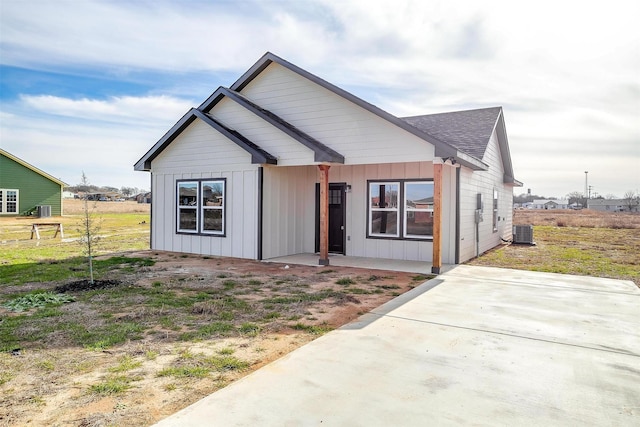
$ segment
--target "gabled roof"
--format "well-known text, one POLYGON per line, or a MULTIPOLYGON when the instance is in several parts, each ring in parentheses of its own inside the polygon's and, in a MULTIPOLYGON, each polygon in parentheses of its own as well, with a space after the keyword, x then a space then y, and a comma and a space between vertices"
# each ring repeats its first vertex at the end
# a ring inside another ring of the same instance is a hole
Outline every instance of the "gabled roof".
POLYGON ((408 117, 401 119, 419 129, 430 134, 434 135, 444 142, 478 159, 482 160, 493 132, 496 131, 505 173, 504 182, 523 185, 514 179, 511 160, 504 122, 502 107, 491 107, 487 108, 408 117))
POLYGON ((69 186, 66 183, 50 175, 34 166, 0 148, 0 154, 31 170, 36 173, 53 182, 61 186, 69 186))
MULTIPOLYGON (((425 119, 425 126, 420 123, 419 117, 403 119, 397 117, 318 77, 271 53, 267 52, 229 88, 220 87, 195 110, 202 113, 209 113, 218 102, 227 97, 231 99, 307 147, 313 150, 315 154, 314 161, 322 162, 344 163, 344 157, 322 143, 271 112, 261 107, 244 97, 240 92, 271 64, 276 63, 328 90, 379 117, 420 138, 435 147, 435 157, 454 159, 460 164, 475 170, 486 170, 490 167, 481 160, 491 133, 485 139, 483 134, 479 138, 458 140, 451 138, 437 126, 432 129, 430 125, 426 125, 429 119, 425 119), (474 145, 479 142, 479 146, 474 145)), ((492 124, 503 137, 500 148, 505 166, 505 182, 519 184, 513 177, 503 121, 500 130, 500 120, 503 120, 500 106, 493 109, 478 110, 477 125, 484 130, 491 117, 494 119, 492 124)), ((191 113, 191 119, 184 117, 134 165, 136 170, 149 170, 151 162, 169 143, 193 121, 196 113, 191 113)), ((454 113, 445 113, 440 120, 457 121, 454 113), (448 114, 454 114, 454 116, 444 116, 448 114)), ((430 124, 440 121, 436 118, 431 120, 430 124)), ((461 122, 466 119, 459 115, 461 122)), ((259 149, 254 143, 254 148, 259 149)))
MULTIPOLYGON (((489 167, 480 160, 469 155, 442 141, 433 135, 410 125, 401 119, 324 80, 313 74, 267 51, 267 53, 261 58, 231 86, 231 90, 240 91, 246 86, 272 63, 276 63, 290 70, 347 100, 409 132, 431 144, 435 147, 435 156, 445 158, 454 157, 460 163, 474 170, 485 170, 489 167)), ((199 107, 205 109, 210 107, 215 100, 211 97, 199 107)))
POLYGON ((197 118, 201 119, 207 124, 222 134, 250 154, 252 158, 252 163, 257 164, 277 164, 277 158, 259 147, 250 141, 238 132, 229 128, 209 114, 199 110, 192 108, 134 165, 134 169, 140 171, 148 171, 151 167, 151 161, 156 157, 183 131, 197 118))

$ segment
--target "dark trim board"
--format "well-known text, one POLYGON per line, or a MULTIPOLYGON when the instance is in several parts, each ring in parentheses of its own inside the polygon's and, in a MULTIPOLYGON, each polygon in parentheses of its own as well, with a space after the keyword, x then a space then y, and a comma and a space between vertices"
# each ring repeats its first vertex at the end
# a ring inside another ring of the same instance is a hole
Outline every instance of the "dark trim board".
POLYGON ((258 169, 258 216, 257 233, 258 231, 257 240, 257 259, 262 261, 263 257, 263 220, 264 198, 264 169, 261 165, 258 169))

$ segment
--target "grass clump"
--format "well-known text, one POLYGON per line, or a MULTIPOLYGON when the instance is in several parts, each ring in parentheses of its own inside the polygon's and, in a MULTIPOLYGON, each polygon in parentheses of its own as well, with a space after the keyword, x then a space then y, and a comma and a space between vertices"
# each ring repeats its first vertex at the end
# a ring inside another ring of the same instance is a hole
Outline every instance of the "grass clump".
POLYGON ((51 292, 38 292, 24 295, 13 299, 3 304, 3 307, 11 311, 20 312, 35 308, 43 308, 49 306, 55 306, 75 301, 75 299, 71 296, 63 294, 55 294, 51 292))
POLYGON ((341 278, 337 280, 336 279, 336 284, 346 286, 351 285, 356 283, 353 279, 349 278, 341 278))
POLYGON ((322 335, 334 329, 327 325, 306 325, 302 323, 297 323, 291 327, 295 330, 304 331, 316 335, 322 335))
POLYGON ((249 363, 230 355, 221 355, 209 356, 199 353, 192 353, 185 350, 176 360, 173 366, 165 368, 158 372, 158 377, 193 378, 202 378, 207 376, 213 372, 222 372, 234 370, 245 370, 249 365, 249 363))
POLYGON ((109 371, 115 373, 124 372, 135 369, 141 366, 142 362, 135 359, 129 355, 124 355, 120 360, 119 364, 109 369, 109 371))
POLYGON ((91 385, 90 390, 93 393, 100 395, 112 395, 124 393, 126 391, 131 388, 130 382, 133 380, 125 376, 111 376, 103 381, 96 384, 91 385))

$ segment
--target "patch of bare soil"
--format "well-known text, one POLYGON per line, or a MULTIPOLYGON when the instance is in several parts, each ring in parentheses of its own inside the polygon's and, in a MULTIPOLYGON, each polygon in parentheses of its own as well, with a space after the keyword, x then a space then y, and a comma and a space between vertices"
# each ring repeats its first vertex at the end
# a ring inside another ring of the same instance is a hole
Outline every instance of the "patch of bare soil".
MULTIPOLYGON (((132 293, 130 304, 125 306, 113 305, 108 313, 99 312, 99 307, 80 300, 64 306, 65 313, 96 318, 111 316, 141 321, 164 313, 156 325, 141 338, 100 350, 83 348, 69 342, 60 331, 58 341, 54 330, 40 345, 25 345, 18 353, 0 353, 0 426, 149 426, 318 337, 323 331, 339 327, 421 283, 426 278, 407 273, 337 267, 314 267, 257 262, 239 259, 192 256, 151 251, 125 254, 130 257, 151 257, 156 263, 126 275, 120 274, 101 284, 105 293, 118 291, 120 282, 147 291, 168 287, 178 297, 189 292, 227 288, 227 298, 244 301, 251 311, 247 316, 264 319, 257 331, 229 336, 216 336, 187 340, 179 339, 180 334, 203 327, 216 325, 224 314, 220 309, 220 299, 199 301, 182 313, 163 307, 146 306, 143 298, 132 293), (199 376, 197 370, 230 357, 228 364, 199 376), (117 386, 119 380, 125 390, 110 392, 109 386, 117 386), (169 325, 180 316, 186 320, 177 327, 169 325), (239 360, 243 365, 230 365, 239 360)), ((92 298, 99 304, 111 304, 107 297, 84 283, 62 285, 58 290, 74 294, 95 293, 92 298)), ((238 328, 253 324, 240 317, 234 320, 238 328)))

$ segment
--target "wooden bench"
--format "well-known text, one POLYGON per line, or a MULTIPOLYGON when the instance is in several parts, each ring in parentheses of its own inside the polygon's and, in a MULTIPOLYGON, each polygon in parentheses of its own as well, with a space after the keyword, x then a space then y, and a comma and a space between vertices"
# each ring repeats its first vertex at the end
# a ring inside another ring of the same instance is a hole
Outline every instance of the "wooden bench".
POLYGON ((39 228, 42 227, 56 227, 56 229, 55 233, 53 237, 57 237, 58 233, 60 233, 61 238, 64 238, 63 229, 62 223, 34 223, 33 225, 32 223, 31 234, 31 239, 33 239, 35 233, 37 239, 40 239, 40 232, 39 228))

